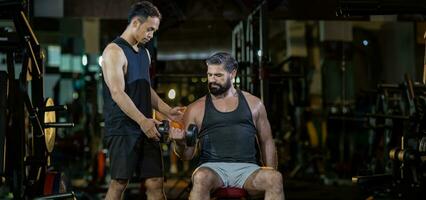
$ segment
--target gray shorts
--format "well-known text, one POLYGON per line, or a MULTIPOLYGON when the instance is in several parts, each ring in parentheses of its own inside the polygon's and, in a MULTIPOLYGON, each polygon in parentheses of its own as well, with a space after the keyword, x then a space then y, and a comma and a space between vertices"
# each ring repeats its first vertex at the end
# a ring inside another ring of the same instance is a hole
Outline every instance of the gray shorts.
POLYGON ((249 176, 255 172, 256 170, 260 169, 260 166, 250 163, 237 163, 217 162, 208 162, 201 165, 196 169, 195 168, 194 173, 200 168, 205 167, 210 169, 217 173, 221 179, 224 185, 223 187, 232 187, 243 188, 244 184, 249 176))

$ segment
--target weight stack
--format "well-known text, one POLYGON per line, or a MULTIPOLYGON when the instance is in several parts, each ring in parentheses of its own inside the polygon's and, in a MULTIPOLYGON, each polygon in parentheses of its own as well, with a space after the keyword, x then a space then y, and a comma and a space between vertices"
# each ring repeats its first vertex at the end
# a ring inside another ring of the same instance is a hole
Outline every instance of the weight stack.
POLYGON ((0 174, 2 177, 5 173, 6 149, 6 133, 7 127, 6 129, 7 124, 6 120, 7 98, 7 73, 4 71, 0 71, 0 174))

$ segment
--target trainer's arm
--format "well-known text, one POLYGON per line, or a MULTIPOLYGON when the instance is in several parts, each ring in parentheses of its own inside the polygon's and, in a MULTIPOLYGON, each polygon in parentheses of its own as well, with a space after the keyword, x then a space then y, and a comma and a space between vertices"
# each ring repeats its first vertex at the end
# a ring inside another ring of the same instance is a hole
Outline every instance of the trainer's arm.
POLYGON ((124 71, 124 67, 126 62, 124 54, 118 47, 111 45, 110 44, 104 52, 102 57, 104 58, 102 65, 102 70, 104 79, 109 90, 111 94, 112 98, 124 113, 139 124, 142 124, 143 120, 147 119, 137 108, 133 102, 128 95, 124 92, 125 86, 124 71))
POLYGON ((276 148, 273 137, 272 136, 270 124, 268 120, 266 110, 263 104, 259 101, 257 105, 258 115, 256 119, 256 126, 258 130, 258 134, 260 145, 262 147, 260 147, 264 163, 264 165, 268 167, 277 168, 277 161, 276 148))
MULTIPOLYGON (((151 99, 152 108, 160 112, 170 118, 171 113, 173 113, 173 112, 172 108, 161 99, 152 87, 150 87, 151 99)), ((149 49, 145 49, 148 55, 149 61, 151 64, 151 56, 149 51, 147 50, 149 49)))
POLYGON ((162 113, 167 116, 169 116, 172 111, 172 108, 160 98, 153 88, 151 88, 151 102, 154 109, 162 113))

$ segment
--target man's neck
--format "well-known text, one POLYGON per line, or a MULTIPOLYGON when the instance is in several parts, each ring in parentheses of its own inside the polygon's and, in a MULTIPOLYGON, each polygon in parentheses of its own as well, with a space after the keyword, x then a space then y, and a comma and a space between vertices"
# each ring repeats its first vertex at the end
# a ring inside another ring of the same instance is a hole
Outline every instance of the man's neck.
POLYGON ((131 46, 135 48, 136 46, 137 48, 138 43, 132 36, 128 31, 127 28, 121 35, 120 37, 127 41, 131 46))
POLYGON ((215 96, 217 95, 209 94, 211 95, 213 100, 226 99, 224 98, 230 97, 237 96, 237 91, 234 87, 230 87, 227 91, 222 94, 215 96))

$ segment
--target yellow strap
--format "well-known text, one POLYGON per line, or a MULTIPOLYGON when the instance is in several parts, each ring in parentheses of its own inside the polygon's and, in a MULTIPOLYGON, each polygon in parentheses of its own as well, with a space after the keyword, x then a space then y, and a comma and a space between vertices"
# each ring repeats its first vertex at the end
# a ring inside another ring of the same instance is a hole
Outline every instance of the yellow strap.
POLYGON ((321 129, 322 137, 322 147, 325 147, 328 134, 327 129, 327 125, 326 121, 323 120, 321 123, 321 127, 322 131, 321 129))
POLYGON ((312 121, 308 121, 306 125, 307 126, 307 130, 309 137, 311 146, 314 147, 318 147, 319 145, 319 143, 317 131, 312 121))

